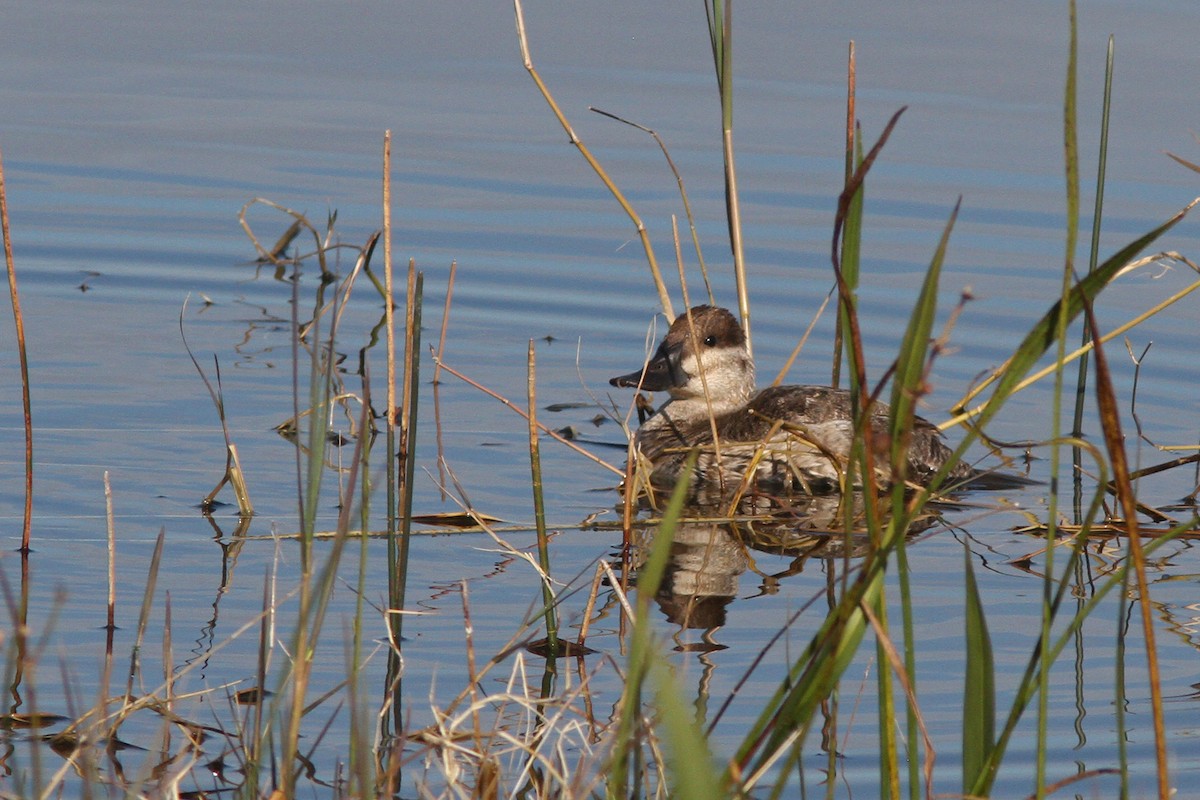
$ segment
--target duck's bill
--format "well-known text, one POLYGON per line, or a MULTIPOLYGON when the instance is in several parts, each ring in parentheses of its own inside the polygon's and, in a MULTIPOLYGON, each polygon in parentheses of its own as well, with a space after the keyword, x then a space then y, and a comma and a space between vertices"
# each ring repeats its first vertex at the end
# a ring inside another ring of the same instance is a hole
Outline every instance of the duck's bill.
POLYGON ((679 365, 679 354, 663 346, 656 354, 642 369, 628 374, 612 378, 610 384, 617 387, 628 388, 639 388, 645 391, 664 391, 687 384, 687 376, 679 365))

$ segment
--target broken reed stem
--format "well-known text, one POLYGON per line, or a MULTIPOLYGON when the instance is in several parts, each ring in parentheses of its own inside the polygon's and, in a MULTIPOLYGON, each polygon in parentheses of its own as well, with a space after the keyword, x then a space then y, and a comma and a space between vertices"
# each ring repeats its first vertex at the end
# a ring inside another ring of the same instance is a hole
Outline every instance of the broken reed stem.
MULTIPOLYGON (((437 356, 433 355, 436 364, 440 365, 442 369, 459 379, 499 401, 524 418, 528 420, 528 414, 522 409, 503 396, 477 382, 441 361, 437 356)), ((536 422, 537 428, 548 435, 599 465, 619 476, 625 476, 625 471, 612 466, 598 457, 539 422, 536 422)))
POLYGON ((21 553, 26 554, 30 553, 33 487, 33 444, 30 381, 24 328, 16 279, 14 258, 12 248, 2 158, 0 156, 0 236, 3 240, 3 246, 13 317, 16 333, 19 364, 21 373, 25 442, 25 493, 21 553))
POLYGON ((115 597, 116 593, 115 584, 115 528, 113 502, 111 487, 109 477, 109 473, 106 469, 103 473, 103 480, 106 510, 107 536, 108 574, 107 621, 106 629, 110 632, 115 630, 115 597))
POLYGON ((661 274, 648 232, 643 222, 631 204, 577 135, 533 65, 526 34, 521 0, 514 0, 517 33, 524 66, 560 124, 568 136, 570 143, 576 148, 635 225, 646 256, 664 313, 670 323, 675 317, 671 301, 661 274))
POLYGON ((156 541, 149 568, 138 619, 134 645, 131 650, 131 661, 127 679, 126 694, 127 701, 133 697, 133 685, 135 677, 140 674, 140 655, 145 634, 152 608, 158 573, 161 561, 165 538, 165 528, 160 528, 156 541))
POLYGON ((547 663, 552 665, 558 654, 558 628, 554 593, 550 578, 551 571, 545 519, 545 513, 536 410, 536 365, 534 340, 530 339, 528 346, 528 425, 533 498, 539 560, 543 574, 542 585, 547 641, 547 663))

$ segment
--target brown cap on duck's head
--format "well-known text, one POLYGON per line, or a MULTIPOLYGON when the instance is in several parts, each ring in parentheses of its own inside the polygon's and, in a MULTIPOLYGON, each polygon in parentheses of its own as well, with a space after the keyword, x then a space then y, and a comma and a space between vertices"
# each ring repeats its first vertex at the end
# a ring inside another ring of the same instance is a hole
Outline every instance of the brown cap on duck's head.
POLYGON ((641 370, 611 379, 612 386, 638 388, 650 391, 669 391, 676 400, 703 393, 700 371, 704 369, 704 380, 714 383, 709 392, 724 398, 732 394, 744 398, 753 390, 754 368, 747 352, 745 334, 737 319, 727 309, 703 305, 692 308, 689 314, 680 315, 673 323, 654 356, 641 370))

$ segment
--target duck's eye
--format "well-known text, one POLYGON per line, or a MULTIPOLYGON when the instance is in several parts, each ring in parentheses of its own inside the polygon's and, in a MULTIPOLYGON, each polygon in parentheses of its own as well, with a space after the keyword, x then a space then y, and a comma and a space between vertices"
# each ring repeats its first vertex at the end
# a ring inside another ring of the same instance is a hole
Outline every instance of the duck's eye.
POLYGON ((710 347, 715 346, 717 340, 715 336, 709 334, 704 340, 704 344, 710 347))

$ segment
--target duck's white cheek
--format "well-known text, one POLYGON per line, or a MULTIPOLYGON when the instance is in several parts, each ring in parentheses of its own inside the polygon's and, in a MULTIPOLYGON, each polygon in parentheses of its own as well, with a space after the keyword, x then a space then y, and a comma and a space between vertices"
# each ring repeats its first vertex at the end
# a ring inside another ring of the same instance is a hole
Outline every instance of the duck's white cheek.
POLYGON ((688 385, 673 390, 672 395, 679 399, 704 396, 705 386, 714 402, 735 406, 745 401, 754 388, 754 369, 752 363, 742 351, 724 348, 704 350, 699 359, 688 353, 679 364, 689 377, 688 385), (703 381, 700 376, 703 371, 703 381))

